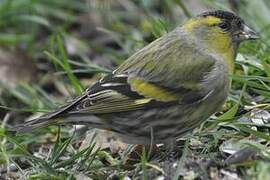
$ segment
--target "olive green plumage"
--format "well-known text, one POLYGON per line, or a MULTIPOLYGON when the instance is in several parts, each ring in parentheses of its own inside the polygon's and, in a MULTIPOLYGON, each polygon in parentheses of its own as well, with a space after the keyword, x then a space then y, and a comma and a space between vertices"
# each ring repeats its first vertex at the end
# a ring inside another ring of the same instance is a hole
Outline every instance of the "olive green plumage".
POLYGON ((76 99, 70 104, 66 105, 51 113, 45 115, 37 119, 27 122, 18 129, 19 132, 23 132, 53 124, 65 123, 78 124, 85 124, 93 127, 111 130, 117 133, 128 143, 144 144, 168 142, 168 140, 174 140, 192 130, 218 110, 223 104, 227 97, 230 85, 229 74, 233 72, 234 62, 238 47, 241 42, 248 39, 256 39, 256 34, 244 24, 243 20, 232 13, 223 11, 214 11, 202 14, 189 20, 182 26, 156 40, 134 54, 129 58, 118 68, 111 74, 107 75, 94 85, 86 90, 84 94, 76 99))

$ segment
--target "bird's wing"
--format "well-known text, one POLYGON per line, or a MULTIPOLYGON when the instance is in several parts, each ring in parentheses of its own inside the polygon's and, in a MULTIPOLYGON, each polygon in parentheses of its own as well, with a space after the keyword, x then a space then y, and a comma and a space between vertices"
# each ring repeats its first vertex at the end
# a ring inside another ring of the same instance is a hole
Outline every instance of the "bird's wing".
POLYGON ((200 101, 207 97, 212 92, 211 89, 206 90, 200 86, 204 78, 204 76, 212 70, 213 62, 210 60, 203 60, 199 61, 195 61, 195 64, 186 64, 181 70, 175 72, 157 67, 157 72, 153 71, 149 74, 145 72, 143 74, 131 72, 115 73, 107 76, 86 91, 87 96, 78 103, 78 104, 68 111, 68 114, 73 113, 80 113, 101 114, 128 111, 151 108, 155 106, 165 106, 169 104, 192 104, 200 101), (179 75, 181 79, 178 78, 179 75))
MULTIPOLYGON (((136 110, 149 108, 155 106, 155 107, 169 104, 173 102, 177 104, 177 99, 170 101, 159 101, 153 98, 138 94, 137 92, 131 89, 131 85, 128 82, 128 75, 124 74, 117 75, 111 74, 106 76, 99 81, 94 85, 88 89, 87 89, 85 97, 78 102, 71 108, 65 113, 69 114, 80 113, 95 114, 99 114, 114 113, 119 112, 136 110)), ((173 96, 173 92, 166 91, 168 96, 173 96)), ((160 91, 162 87, 155 86, 156 90, 159 88, 160 91)))
POLYGON ((207 78, 212 76, 214 73, 215 77, 220 72, 215 72, 215 64, 220 57, 213 53, 210 53, 208 49, 202 46, 195 40, 181 37, 178 32, 173 32, 162 38, 156 40, 156 41, 132 56, 117 69, 114 73, 117 74, 128 74, 128 83, 131 87, 132 90, 145 97, 164 102, 177 101, 182 104, 192 104, 202 100, 212 92, 210 87, 205 87, 207 78))
POLYGON ((206 88, 201 86, 206 77, 213 71, 215 60, 213 56, 209 55, 208 51, 198 46, 197 42, 190 41, 189 39, 179 39, 179 33, 172 32, 172 33, 162 38, 158 39, 133 55, 126 61, 115 71, 98 82, 87 90, 87 96, 67 112, 69 113, 83 113, 98 114, 111 113, 149 108, 149 107, 166 105, 174 103, 185 104, 192 104, 200 101, 209 96, 212 92, 211 88, 206 88))

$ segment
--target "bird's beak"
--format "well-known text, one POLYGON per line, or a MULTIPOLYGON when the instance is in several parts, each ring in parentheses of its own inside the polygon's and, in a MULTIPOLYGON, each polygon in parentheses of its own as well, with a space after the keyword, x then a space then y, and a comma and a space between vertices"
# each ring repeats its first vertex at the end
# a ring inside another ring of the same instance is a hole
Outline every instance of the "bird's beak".
POLYGON ((259 38, 258 34, 253 30, 245 24, 244 24, 243 28, 239 33, 238 35, 241 40, 254 40, 259 38))

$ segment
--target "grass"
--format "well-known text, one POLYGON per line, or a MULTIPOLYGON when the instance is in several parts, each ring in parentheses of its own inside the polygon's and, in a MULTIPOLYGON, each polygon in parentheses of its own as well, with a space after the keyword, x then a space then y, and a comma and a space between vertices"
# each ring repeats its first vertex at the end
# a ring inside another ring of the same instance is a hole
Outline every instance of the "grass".
MULTIPOLYGON (((34 81, 22 81, 20 75, 16 77, 16 86, 0 81, 1 92, 0 99, 1 106, 0 113, 1 117, 0 138, 0 176, 4 178, 37 179, 72 179, 86 177, 97 179, 115 178, 122 179, 126 177, 133 179, 150 179, 165 177, 171 179, 187 178, 211 179, 235 176, 244 179, 270 179, 269 125, 270 119, 264 119, 270 111, 270 38, 269 26, 270 22, 270 3, 266 0, 251 1, 241 0, 237 5, 221 0, 216 1, 208 0, 200 1, 199 5, 192 7, 187 1, 173 0, 160 1, 138 0, 105 0, 71 1, 61 0, 57 1, 5 0, 0 3, 0 38, 1 48, 6 47, 10 53, 14 54, 19 51, 31 59, 37 69, 33 76, 34 81), (67 126, 58 127, 54 126, 37 130, 31 133, 15 136, 7 131, 7 128, 21 123, 25 120, 37 116, 42 112, 48 112, 76 96, 81 94, 86 87, 94 83, 102 74, 110 72, 133 53, 153 40, 171 30, 190 16, 197 14, 196 10, 205 7, 212 8, 233 9, 260 33, 261 39, 256 42, 242 44, 237 57, 235 73, 232 77, 233 82, 229 98, 221 111, 197 128, 177 150, 177 156, 164 158, 158 157, 150 158, 145 149, 136 162, 129 163, 128 159, 129 153, 133 147, 125 148, 123 152, 113 153, 108 149, 98 149, 95 145, 99 143, 97 137, 93 135, 86 147, 81 148, 81 144, 85 141, 85 133, 67 126), (228 150, 238 150, 243 148, 252 148, 251 155, 246 157, 249 161, 226 165, 222 164, 229 155, 228 150)), ((10 73, 14 72, 15 67, 11 67, 10 73)), ((17 55, 18 61, 23 55, 17 55)))

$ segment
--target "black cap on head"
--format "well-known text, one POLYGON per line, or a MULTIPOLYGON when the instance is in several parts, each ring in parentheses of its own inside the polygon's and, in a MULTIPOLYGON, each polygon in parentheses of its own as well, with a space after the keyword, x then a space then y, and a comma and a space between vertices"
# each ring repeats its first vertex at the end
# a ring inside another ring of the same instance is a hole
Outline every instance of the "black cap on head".
POLYGON ((212 11, 203 13, 198 16, 206 17, 209 16, 213 16, 218 18, 225 19, 229 20, 238 19, 242 21, 242 19, 233 13, 231 12, 219 10, 215 10, 217 11, 212 11))

